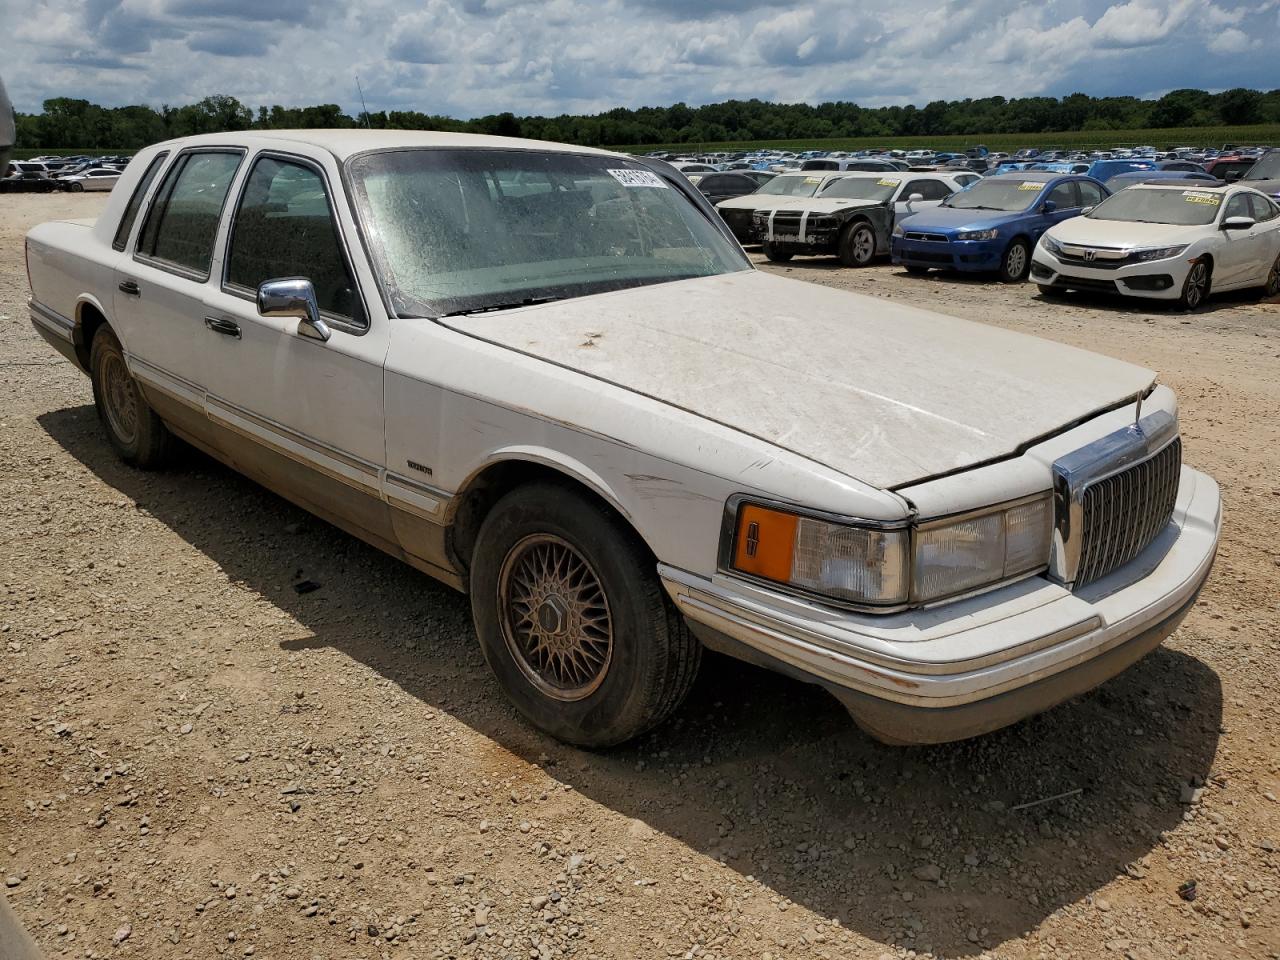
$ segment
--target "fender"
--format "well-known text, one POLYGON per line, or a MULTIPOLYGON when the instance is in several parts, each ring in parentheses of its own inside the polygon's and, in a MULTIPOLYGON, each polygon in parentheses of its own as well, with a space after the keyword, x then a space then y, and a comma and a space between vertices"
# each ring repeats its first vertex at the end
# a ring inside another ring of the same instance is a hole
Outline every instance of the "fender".
POLYGON ((495 449, 469 473, 448 504, 445 515, 446 522, 451 522, 462 495, 483 471, 499 463, 517 461, 542 465, 581 483, 599 496, 628 521, 632 522, 632 513, 623 503, 610 483, 593 470, 577 460, 559 451, 539 446, 514 445, 495 449))

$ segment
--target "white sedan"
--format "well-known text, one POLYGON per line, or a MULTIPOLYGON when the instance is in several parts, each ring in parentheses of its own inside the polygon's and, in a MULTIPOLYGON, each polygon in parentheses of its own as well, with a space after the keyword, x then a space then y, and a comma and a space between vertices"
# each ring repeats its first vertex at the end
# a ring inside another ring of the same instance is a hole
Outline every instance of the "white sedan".
POLYGON ((80 173, 58 178, 64 189, 72 192, 93 191, 110 191, 120 179, 122 171, 108 168, 95 168, 80 173))
POLYGON ((443 133, 319 129, 221 134, 170 141, 140 151, 98 219, 46 222, 27 235, 31 322, 52 346, 89 375, 106 440, 129 465, 158 469, 179 437, 344 529, 470 596, 478 643, 507 697, 535 724, 570 743, 602 747, 642 734, 671 714, 690 690, 705 645, 828 688, 873 735, 895 742, 953 741, 1004 725, 1095 687, 1148 653, 1178 626, 1208 575, 1220 532, 1220 495, 1215 481, 1183 464, 1175 396, 1150 370, 1072 347, 755 270, 699 190, 665 164, 576 146, 443 133))
POLYGON ((1084 290, 1176 301, 1187 310, 1195 310, 1213 292, 1261 286, 1268 297, 1280 294, 1280 208, 1271 198, 1252 188, 1235 185, 1208 186, 1198 181, 1138 184, 1117 192, 1087 214, 1056 225, 1043 235, 1033 255, 1030 277, 1047 296, 1066 290, 1084 290))

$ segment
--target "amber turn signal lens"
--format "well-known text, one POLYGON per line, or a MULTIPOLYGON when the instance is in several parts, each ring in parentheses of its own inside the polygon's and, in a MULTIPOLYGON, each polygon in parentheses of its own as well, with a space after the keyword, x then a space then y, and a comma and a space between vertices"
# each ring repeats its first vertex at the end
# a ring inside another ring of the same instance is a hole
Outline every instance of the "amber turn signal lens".
POLYGON ((783 583, 788 582, 791 578, 798 519, 795 515, 775 511, 747 503, 739 510, 734 548, 733 567, 739 571, 783 583))

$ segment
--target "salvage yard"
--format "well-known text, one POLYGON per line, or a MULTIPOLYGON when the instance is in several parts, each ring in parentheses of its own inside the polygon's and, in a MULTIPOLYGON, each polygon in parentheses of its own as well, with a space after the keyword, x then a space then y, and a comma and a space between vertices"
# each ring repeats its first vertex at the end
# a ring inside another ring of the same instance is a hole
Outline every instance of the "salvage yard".
POLYGON ((400 957, 801 958, 997 957, 1002 958, 1280 958, 1280 304, 1227 293, 1193 316, 1101 299, 1042 300, 1033 285, 907 274, 885 262, 861 271, 803 258, 764 269, 1059 340, 1153 367, 1179 393, 1186 460, 1222 483, 1226 521, 1216 570, 1184 625, 1160 650, 1093 694, 978 741, 902 750, 872 742, 824 692, 710 655, 692 695, 672 721, 636 743, 597 755, 567 747, 529 728, 503 698, 480 656, 465 599, 191 451, 168 473, 143 474, 121 465, 98 427, 87 378, 58 357, 28 324, 22 234, 51 217, 94 217, 106 198, 83 194, 7 196, 0 207, 0 861, 4 895, 49 957, 254 957, 281 960, 400 957))

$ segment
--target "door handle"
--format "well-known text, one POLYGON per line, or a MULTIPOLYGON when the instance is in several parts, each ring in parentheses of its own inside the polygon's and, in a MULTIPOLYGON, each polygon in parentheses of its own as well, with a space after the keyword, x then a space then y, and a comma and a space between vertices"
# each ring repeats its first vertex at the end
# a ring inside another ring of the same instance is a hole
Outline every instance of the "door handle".
POLYGON ((122 281, 118 285, 118 289, 124 293, 133 296, 139 296, 141 292, 140 287, 135 280, 130 279, 122 281))
POLYGON ((207 316, 203 320, 207 328, 216 333, 240 339, 241 335, 240 326, 233 321, 223 318, 207 316))

